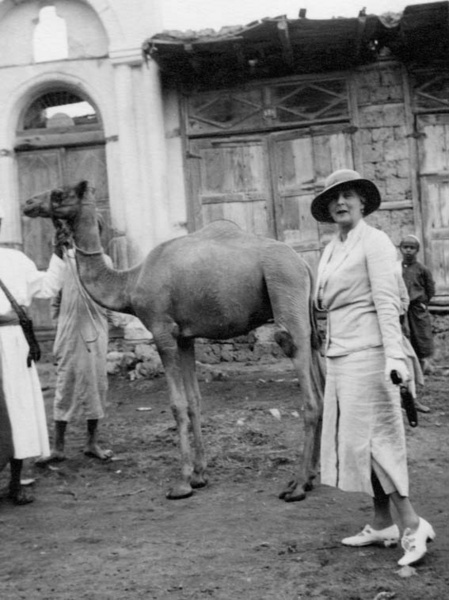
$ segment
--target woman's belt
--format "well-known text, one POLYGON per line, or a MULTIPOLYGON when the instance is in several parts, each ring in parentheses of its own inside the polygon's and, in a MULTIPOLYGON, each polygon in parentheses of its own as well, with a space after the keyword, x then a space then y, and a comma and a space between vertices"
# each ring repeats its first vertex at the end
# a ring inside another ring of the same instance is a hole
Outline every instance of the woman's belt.
POLYGON ((5 326, 15 326, 20 325, 20 323, 17 314, 13 311, 10 312, 2 315, 0 315, 0 327, 5 326))

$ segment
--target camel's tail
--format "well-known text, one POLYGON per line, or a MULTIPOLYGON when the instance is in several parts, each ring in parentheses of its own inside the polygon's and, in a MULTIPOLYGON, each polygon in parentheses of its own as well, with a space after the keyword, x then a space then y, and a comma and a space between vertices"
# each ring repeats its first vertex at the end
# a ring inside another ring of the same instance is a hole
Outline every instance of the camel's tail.
POLYGON ((311 368, 311 376, 314 389, 316 395, 322 399, 324 399, 325 380, 326 377, 325 364, 324 358, 321 354, 319 348, 312 347, 311 368))
POLYGON ((311 344, 313 349, 320 350, 323 342, 322 336, 320 331, 318 325, 314 303, 314 295, 315 283, 313 273, 311 268, 306 262, 308 273, 309 273, 310 283, 309 308, 310 319, 311 329, 311 344))
POLYGON ((314 279, 311 267, 287 245, 282 244, 276 246, 276 250, 263 259, 263 269, 275 321, 279 328, 275 335, 275 339, 282 349, 285 355, 294 360, 298 353, 309 353, 309 364, 311 385, 316 396, 322 400, 324 393, 325 371, 324 360, 320 353, 321 343, 321 337, 313 301, 314 291, 314 279), (307 330, 310 336, 307 344, 305 337, 307 330))
POLYGON ((310 365, 312 385, 317 396, 322 399, 324 393, 325 371, 323 358, 320 353, 321 343, 321 337, 313 303, 314 287, 314 279, 311 267, 287 245, 281 244, 276 246, 276 251, 269 254, 263 261, 263 270, 275 322, 281 329, 275 333, 275 339, 283 350, 287 357, 294 359, 298 352, 305 351, 310 353, 310 365), (306 341, 304 337, 306 331, 310 331, 309 343, 306 350, 306 341))
POLYGON ((314 295, 315 283, 313 273, 309 265, 307 265, 310 279, 309 311, 311 327, 311 372, 313 385, 315 389, 315 393, 321 398, 324 398, 325 376, 325 362, 321 352, 323 341, 322 335, 319 329, 317 317, 314 302, 314 295))

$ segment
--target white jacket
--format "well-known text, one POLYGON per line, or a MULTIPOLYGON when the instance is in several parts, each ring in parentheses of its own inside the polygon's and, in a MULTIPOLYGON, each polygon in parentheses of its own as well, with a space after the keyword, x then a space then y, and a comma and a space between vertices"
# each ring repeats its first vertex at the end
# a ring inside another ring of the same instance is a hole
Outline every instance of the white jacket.
POLYGON ((386 233, 369 226, 362 219, 349 234, 344 245, 336 235, 325 248, 318 267, 317 286, 317 297, 320 289, 323 308, 328 311, 326 351, 327 357, 340 356, 368 348, 383 346, 387 358, 405 359, 401 342, 402 337, 399 319, 400 303, 396 270, 396 249, 386 233))

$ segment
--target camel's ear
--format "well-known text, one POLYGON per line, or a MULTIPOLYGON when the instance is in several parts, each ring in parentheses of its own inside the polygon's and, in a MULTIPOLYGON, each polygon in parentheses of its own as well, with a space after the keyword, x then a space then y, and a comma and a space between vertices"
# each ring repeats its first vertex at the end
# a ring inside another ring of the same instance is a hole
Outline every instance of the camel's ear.
POLYGON ((87 180, 83 180, 78 183, 75 188, 75 192, 78 197, 79 198, 83 198, 86 193, 89 187, 89 184, 87 180))

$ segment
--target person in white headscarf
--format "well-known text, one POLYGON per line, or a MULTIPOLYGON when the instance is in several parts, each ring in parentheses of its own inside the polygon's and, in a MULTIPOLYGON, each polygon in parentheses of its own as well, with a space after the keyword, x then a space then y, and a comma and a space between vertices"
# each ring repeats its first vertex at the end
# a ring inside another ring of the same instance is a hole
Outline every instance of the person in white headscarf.
MULTIPOLYGON (((8 496, 16 504, 26 504, 34 499, 25 492, 21 484, 21 474, 24 459, 39 456, 49 452, 49 445, 44 403, 37 371, 33 360, 29 366, 27 360, 30 349, 19 322, 18 317, 4 291, 0 289, 0 372, 1 376, 0 405, 0 469, 10 463, 11 473, 8 496)), ((19 250, 0 247, 0 278, 19 305, 25 307, 30 305, 33 298, 50 298, 56 293, 60 276, 64 266, 62 259, 53 254, 47 271, 39 271, 33 261, 19 250)), ((0 214, 0 225, 4 217, 0 214)))
POLYGON ((338 231, 325 248, 318 267, 316 301, 317 307, 327 312, 326 361, 327 366, 321 451, 321 482, 347 491, 364 492, 373 498, 374 518, 373 525, 368 525, 358 534, 341 540, 344 545, 359 547, 372 544, 395 545, 399 541, 401 528, 404 554, 397 563, 402 566, 419 562, 427 552, 427 540, 436 537, 432 526, 417 514, 409 498, 409 485, 405 435, 399 390, 391 381, 392 372, 396 372, 405 384, 410 378, 403 346, 400 322, 400 300, 397 276, 396 249, 385 233, 368 225, 363 218, 380 207, 381 199, 377 186, 353 170, 343 169, 333 172, 326 180, 324 190, 314 198, 310 210, 317 221, 337 224, 338 231), (394 521, 391 505, 396 509, 400 528, 394 521))

